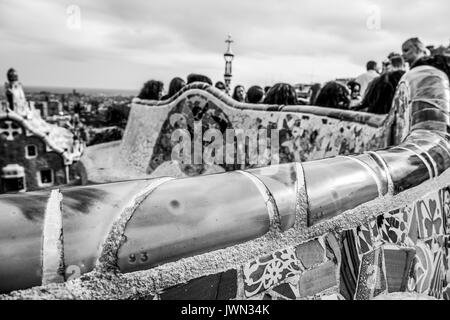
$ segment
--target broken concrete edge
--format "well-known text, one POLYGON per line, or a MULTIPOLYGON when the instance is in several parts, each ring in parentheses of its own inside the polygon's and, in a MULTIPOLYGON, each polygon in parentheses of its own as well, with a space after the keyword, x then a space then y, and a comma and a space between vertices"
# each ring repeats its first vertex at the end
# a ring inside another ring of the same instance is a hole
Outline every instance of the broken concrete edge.
POLYGON ((53 283, 59 283, 64 282, 64 261, 63 238, 62 209, 62 202, 63 196, 59 189, 51 190, 50 196, 47 202, 43 231, 41 256, 42 272, 42 285, 53 283))
POLYGON ((308 229, 308 207, 309 209, 308 197, 306 189, 306 184, 303 166, 299 163, 295 163, 296 171, 296 183, 295 181, 296 199, 295 220, 294 229, 299 231, 308 229))
MULTIPOLYGON (((24 290, 14 291, 8 294, 0 295, 0 299, 137 299, 160 293, 169 288, 201 277, 234 269, 238 270, 238 293, 243 284, 239 285, 239 280, 242 275, 242 265, 259 257, 267 255, 287 247, 292 247, 330 233, 337 235, 342 231, 352 229, 371 220, 380 215, 402 207, 413 205, 418 199, 449 186, 450 176, 450 168, 440 176, 394 196, 390 195, 380 197, 312 227, 306 229, 301 222, 285 232, 271 231, 259 238, 233 246, 178 260, 147 270, 124 274, 117 271, 107 272, 95 270, 78 278, 62 283, 51 284, 24 290)), ((300 202, 305 201, 303 194, 300 202)))
POLYGON ((117 154, 123 141, 119 140, 86 147, 80 160, 75 165, 77 171, 81 178, 81 185, 87 185, 105 183, 115 182, 123 180, 138 179, 147 178, 145 172, 136 172, 133 167, 127 167, 126 170, 118 170, 117 166, 122 164, 120 162, 116 162, 114 166, 114 170, 108 165, 108 161, 121 155, 117 154), (105 161, 105 154, 108 157, 105 161), (120 174, 116 173, 127 172, 120 174))

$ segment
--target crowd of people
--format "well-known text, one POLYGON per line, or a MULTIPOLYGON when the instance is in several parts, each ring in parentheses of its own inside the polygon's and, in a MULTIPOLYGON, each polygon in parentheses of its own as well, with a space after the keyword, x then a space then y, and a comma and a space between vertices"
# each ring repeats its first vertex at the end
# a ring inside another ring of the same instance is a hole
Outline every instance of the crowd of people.
MULTIPOLYGON (((444 72, 450 77, 450 58, 442 55, 431 55, 429 51, 419 38, 409 38, 401 47, 402 53, 391 52, 382 63, 380 68, 376 61, 368 61, 366 65, 366 71, 348 82, 336 81, 330 81, 323 84, 318 83, 311 85, 306 96, 300 97, 294 87, 287 83, 278 83, 272 86, 262 87, 254 84, 246 91, 244 86, 236 85, 230 96, 236 101, 257 104, 298 105, 309 105, 367 112, 377 114, 385 114, 390 111, 396 88, 405 72, 409 69, 424 65, 434 66, 444 72)), ((187 84, 195 82, 203 82, 212 86, 213 82, 209 77, 198 74, 189 74, 186 83, 182 78, 176 77, 170 82, 167 94, 163 96, 164 86, 161 81, 151 80, 145 83, 138 97, 142 99, 157 100, 166 100, 172 97, 187 84)), ((227 93, 226 86, 222 81, 218 81, 213 86, 219 90, 227 93)))

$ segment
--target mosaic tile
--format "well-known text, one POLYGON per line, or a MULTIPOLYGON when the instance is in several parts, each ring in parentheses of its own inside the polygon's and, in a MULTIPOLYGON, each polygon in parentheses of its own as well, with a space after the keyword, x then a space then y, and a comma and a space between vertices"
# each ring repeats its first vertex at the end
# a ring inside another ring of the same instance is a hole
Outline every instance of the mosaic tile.
POLYGON ((406 244, 410 246, 415 246, 419 238, 419 223, 418 219, 417 210, 413 209, 412 214, 411 212, 410 220, 408 224, 408 235, 406 240, 406 244))
POLYGON ((320 266, 308 271, 306 271, 300 275, 299 284, 299 289, 300 297, 305 297, 312 296, 332 287, 337 285, 336 270, 337 266, 333 262, 329 261, 320 266))
POLYGON ((414 263, 412 276, 408 284, 408 289, 423 294, 427 294, 439 298, 442 296, 442 289, 444 281, 443 251, 437 239, 431 239, 427 241, 418 240, 416 247, 415 246, 416 252, 414 263))
POLYGON ((444 267, 444 272, 445 272, 443 284, 443 299, 448 300, 450 300, 450 236, 446 235, 444 239, 444 257, 443 261, 444 267))
POLYGON ((371 251, 373 249, 372 234, 370 226, 367 224, 363 224, 365 225, 358 226, 355 230, 356 242, 358 254, 360 258, 366 253, 371 251))
POLYGON ((337 264, 340 265, 342 260, 341 249, 338 241, 333 233, 329 233, 326 237, 325 241, 326 247, 326 255, 329 260, 331 260, 337 264))
POLYGON ((444 224, 446 234, 450 234, 450 187, 447 187, 441 190, 441 197, 443 214, 444 224))
POLYGON ((301 261, 306 270, 313 266, 324 262, 325 255, 325 251, 324 246, 320 243, 318 239, 314 239, 314 240, 301 244, 296 247, 296 254, 297 258, 301 261))
POLYGON ((216 300, 225 300, 232 299, 236 298, 237 292, 237 270, 233 269, 227 271, 220 274, 219 286, 218 287, 216 300))
POLYGON ((282 284, 273 288, 272 291, 273 291, 283 296, 288 299, 294 300, 298 297, 297 296, 289 283, 285 283, 283 284, 282 284))
POLYGON ((297 258, 294 248, 286 248, 286 249, 279 251, 265 257, 249 262, 243 266, 244 288, 246 297, 250 297, 268 289, 299 273, 302 269, 300 265, 300 261, 297 258))
POLYGON ((272 296, 269 294, 265 292, 261 292, 263 293, 260 293, 251 297, 248 297, 244 299, 246 300, 258 301, 263 300, 272 300, 272 296))
POLYGON ((372 242, 374 248, 375 248, 383 244, 382 239, 381 233, 378 226, 378 222, 377 219, 375 219, 370 221, 369 221, 368 225, 371 232, 372 242))
POLYGON ((291 300, 296 300, 300 299, 299 290, 299 284, 300 274, 297 274, 297 275, 290 277, 285 280, 285 282, 280 285, 276 286, 266 292, 269 294, 273 297, 278 299, 291 300))
POLYGON ((409 276, 411 269, 412 264, 415 254, 415 248, 409 248, 393 246, 385 246, 383 249, 384 253, 388 288, 388 293, 395 292, 402 292, 406 290, 409 276))
POLYGON ((443 288, 443 294, 442 299, 445 300, 450 300, 450 285, 448 285, 448 282, 445 288, 443 288))
POLYGON ((192 280, 185 284, 176 286, 165 290, 160 296, 161 300, 227 300, 236 298, 237 290, 237 270, 229 270, 225 272, 207 276, 192 280))
POLYGON ((387 292, 387 284, 385 267, 383 250, 382 246, 364 255, 362 259, 359 274, 355 296, 355 300, 368 300, 373 298, 382 293, 387 292))
MULTIPOLYGON (((258 110, 239 109, 235 106, 231 107, 224 97, 218 96, 214 99, 204 93, 210 89, 199 88, 198 92, 189 94, 183 99, 168 105, 160 104, 159 108, 134 108, 129 120, 130 128, 136 128, 147 120, 153 119, 150 126, 146 126, 144 131, 131 129, 126 131, 122 140, 126 143, 120 148, 120 162, 125 162, 136 168, 145 169, 147 173, 151 173, 161 165, 171 160, 171 153, 173 146, 171 139, 172 133, 179 128, 186 129, 193 136, 194 123, 201 123, 202 133, 211 128, 217 129, 223 132, 227 129, 266 129, 273 128, 279 130, 280 162, 285 163, 321 159, 339 154, 359 154, 367 150, 376 150, 387 146, 386 131, 384 127, 375 127, 371 125, 356 122, 348 116, 337 120, 334 115, 330 117, 297 111, 275 112, 279 106, 266 107, 258 110)), ((222 165, 226 171, 238 169, 234 165, 222 165)), ((193 171, 196 175, 204 171, 200 166, 193 171)), ((137 106, 144 104, 133 103, 137 106)), ((245 168, 251 167, 246 163, 245 168)))
POLYGON ((430 239, 424 241, 430 249, 433 255, 434 261, 433 259, 434 272, 431 283, 429 295, 438 298, 442 298, 443 287, 446 273, 445 270, 445 235, 440 235, 430 239))
POLYGON ((319 293, 315 294, 313 297, 314 300, 333 300, 332 296, 336 297, 338 296, 342 297, 339 293, 339 288, 337 285, 330 288, 324 290, 319 293), (328 298, 322 299, 325 297, 329 297, 329 299, 326 299, 328 298))
POLYGON ((379 222, 380 218, 378 216, 377 219, 372 220, 364 224, 359 226, 355 229, 356 241, 358 252, 359 258, 361 259, 363 255, 377 248, 383 244, 382 234, 381 230, 379 226, 379 222))
POLYGON ((409 207, 403 207, 405 208, 398 209, 385 214, 378 219, 378 224, 382 240, 385 242, 399 245, 406 244, 407 240, 408 232, 408 219, 413 209, 409 207))
POLYGON ((434 235, 440 235, 444 233, 443 225, 443 221, 441 201, 438 192, 436 192, 431 194, 424 199, 416 201, 414 209, 417 212, 419 237, 422 239, 426 239, 434 235))
POLYGON ((262 300, 274 300, 272 296, 269 294, 265 293, 263 296, 262 300))
POLYGON ((340 267, 340 292, 346 300, 352 300, 354 296, 356 289, 357 280, 359 272, 360 261, 356 246, 355 235, 353 230, 348 230, 341 233, 342 249, 342 261, 340 267))
POLYGON ((342 295, 338 294, 330 294, 332 295, 327 295, 320 297, 320 300, 345 300, 345 299, 342 295))

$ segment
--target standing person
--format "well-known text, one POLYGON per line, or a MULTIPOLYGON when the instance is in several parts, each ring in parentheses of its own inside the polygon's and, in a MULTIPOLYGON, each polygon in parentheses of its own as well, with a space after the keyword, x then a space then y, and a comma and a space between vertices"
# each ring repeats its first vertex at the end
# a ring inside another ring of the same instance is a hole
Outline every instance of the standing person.
POLYGON ((377 63, 374 61, 368 61, 366 65, 366 67, 367 71, 364 73, 358 76, 355 80, 360 86, 360 90, 362 98, 364 98, 366 90, 370 82, 379 76, 379 74, 377 68, 377 63))
POLYGON ((401 70, 406 71, 406 67, 405 62, 401 54, 397 53, 391 52, 385 61, 383 61, 383 69, 382 74, 388 73, 389 72, 401 70))
POLYGON ((150 80, 145 83, 138 96, 138 98, 148 100, 160 100, 162 96, 164 85, 161 81, 154 80, 150 80))
POLYGON ((221 91, 226 92, 226 88, 225 84, 221 81, 217 81, 215 85, 215 88, 219 89, 221 91))
POLYGON ((382 62, 382 72, 380 73, 384 74, 388 72, 391 72, 392 71, 392 67, 391 60, 388 58, 382 62))
POLYGON ((376 114, 387 114, 391 109, 397 86, 405 72, 406 71, 400 70, 388 72, 382 75, 378 78, 373 80, 369 86, 367 90, 366 95, 361 104, 360 110, 376 114))
POLYGON ((234 91, 232 97, 235 100, 241 102, 245 102, 245 90, 244 86, 240 85, 237 85, 234 89, 234 91))
POLYGON ((261 103, 264 98, 264 91, 262 87, 256 85, 249 88, 246 95, 247 97, 247 102, 255 104, 261 103))
POLYGON ((392 56, 390 59, 391 67, 392 65, 392 70, 390 71, 406 71, 405 61, 401 55, 395 55, 397 56, 392 56))
POLYGON ((334 81, 329 81, 331 82, 326 83, 320 91, 314 105, 330 108, 335 108, 339 109, 348 110, 350 105, 351 100, 350 91, 346 86, 338 82, 334 81))
POLYGON ((351 95, 350 94, 351 99, 349 107, 351 109, 353 109, 357 107, 361 104, 362 100, 362 98, 360 92, 360 84, 353 80, 347 83, 347 87, 350 89, 351 95))
POLYGON ((183 79, 179 77, 176 77, 172 79, 169 85, 169 89, 168 94, 162 97, 161 100, 165 100, 170 98, 173 96, 186 85, 186 83, 183 79))
POLYGON ((419 38, 415 37, 416 38, 411 38, 405 41, 402 46, 402 55, 404 59, 409 65, 410 68, 413 68, 415 63, 420 59, 424 57, 429 55, 429 51, 422 42, 419 38))
POLYGON ((212 80, 207 76, 200 74, 199 74, 192 73, 187 76, 187 84, 190 84, 194 82, 202 82, 206 83, 210 85, 213 85, 212 80))
POLYGON ((321 89, 322 85, 319 83, 314 83, 309 90, 309 105, 315 105, 317 97, 321 89))
POLYGON ((421 66, 431 66, 436 68, 444 72, 450 80, 450 57, 437 54, 439 55, 427 56, 421 58, 421 59, 417 60, 413 67, 413 68, 421 66))
POLYGON ((290 105, 297 105, 298 103, 297 99, 297 95, 294 87, 288 84, 284 83, 277 83, 269 89, 264 99, 264 104, 290 105))

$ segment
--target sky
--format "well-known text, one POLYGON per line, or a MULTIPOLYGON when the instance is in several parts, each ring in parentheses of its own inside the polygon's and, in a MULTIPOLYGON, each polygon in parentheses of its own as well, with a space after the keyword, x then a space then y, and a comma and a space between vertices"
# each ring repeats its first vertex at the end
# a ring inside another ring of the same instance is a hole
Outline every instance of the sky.
POLYGON ((20 0, 0 0, 0 72, 6 81, 6 71, 12 66, 18 71, 21 82, 25 85, 139 90, 144 82, 151 79, 162 80, 167 88, 172 77, 185 77, 190 73, 200 73, 209 76, 214 81, 223 80, 225 41, 229 33, 233 40, 232 49, 234 54, 232 86, 242 84, 247 87, 255 84, 263 86, 278 82, 297 83, 322 82, 342 77, 354 77, 365 71, 365 63, 369 60, 382 61, 391 51, 400 52, 402 41, 418 35, 426 45, 448 45, 450 41, 450 6, 448 0, 213 0, 20 0))

